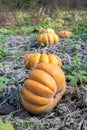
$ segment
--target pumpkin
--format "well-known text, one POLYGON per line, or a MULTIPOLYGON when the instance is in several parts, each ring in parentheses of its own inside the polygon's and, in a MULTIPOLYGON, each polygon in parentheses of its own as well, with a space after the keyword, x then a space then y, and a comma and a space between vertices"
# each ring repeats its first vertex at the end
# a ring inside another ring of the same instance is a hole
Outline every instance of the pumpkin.
POLYGON ((52 28, 46 28, 48 29, 44 29, 43 32, 50 33, 48 32, 52 33, 56 33, 55 32, 52 28))
POLYGON ((51 111, 57 104, 60 100, 64 94, 66 90, 66 83, 65 76, 61 68, 58 66, 52 64, 46 63, 42 63, 38 64, 34 70, 30 73, 29 78, 30 79, 25 80, 24 85, 24 87, 22 89, 22 93, 21 102, 24 108, 30 112, 36 114, 43 113, 47 113, 51 111))
POLYGON ((45 30, 45 28, 41 27, 40 28, 38 31, 39 32, 44 32, 45 30))
POLYGON ((58 38, 57 34, 49 32, 44 32, 46 33, 43 33, 39 36, 37 40, 39 44, 43 43, 44 44, 57 44, 59 41, 59 36, 58 38))
POLYGON ((58 22, 64 24, 64 20, 60 19, 58 19, 58 22))
POLYGON ((27 55, 26 55, 24 59, 24 64, 27 69, 31 69, 30 68, 35 66, 36 65, 40 63, 52 63, 59 66, 60 67, 62 67, 62 60, 57 56, 53 54, 48 54, 42 53, 44 54, 38 53, 32 53, 27 55))
POLYGON ((38 30, 38 31, 42 33, 47 32, 45 33, 52 32, 50 33, 55 33, 55 32, 52 28, 48 28, 46 29, 42 27, 38 30))
POLYGON ((72 32, 65 30, 63 30, 59 32, 58 35, 60 38, 68 38, 72 36, 72 32))
POLYGON ((2 25, 5 26, 12 26, 12 23, 7 21, 6 22, 2 22, 2 25))

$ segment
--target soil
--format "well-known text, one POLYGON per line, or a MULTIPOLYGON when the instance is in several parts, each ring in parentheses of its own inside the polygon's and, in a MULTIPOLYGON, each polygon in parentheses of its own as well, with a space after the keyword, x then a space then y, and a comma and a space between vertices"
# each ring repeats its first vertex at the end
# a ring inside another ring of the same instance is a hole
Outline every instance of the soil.
MULTIPOLYGON (((35 115, 28 112, 23 108, 20 101, 21 95, 21 89, 23 86, 25 79, 27 79, 32 69, 30 70, 25 69, 23 62, 23 60, 26 54, 33 52, 39 52, 43 53, 43 52, 55 54, 62 58, 63 64, 64 65, 73 66, 73 56, 79 56, 85 63, 87 60, 87 44, 86 42, 78 41, 73 41, 72 43, 70 39, 61 39, 59 44, 43 46, 39 46, 37 42, 35 41, 31 41, 31 36, 8 36, 7 41, 6 43, 3 43, 3 50, 11 52, 11 56, 6 57, 4 61, 2 61, 2 68, 0 68, 0 76, 5 76, 10 79, 9 83, 6 84, 4 89, 0 93, 0 118, 5 122, 13 122, 15 127, 15 130, 18 130, 18 126, 23 122, 31 122, 31 126, 33 126, 29 129, 29 127, 27 130, 87 130, 87 85, 85 84, 78 85, 78 89, 76 91, 67 81, 67 87, 66 85, 67 90, 65 94, 61 100, 54 109, 50 113, 46 114, 35 115), (70 47, 75 44, 80 45, 82 48, 75 51, 70 47)), ((82 68, 86 70, 87 68, 82 68)))

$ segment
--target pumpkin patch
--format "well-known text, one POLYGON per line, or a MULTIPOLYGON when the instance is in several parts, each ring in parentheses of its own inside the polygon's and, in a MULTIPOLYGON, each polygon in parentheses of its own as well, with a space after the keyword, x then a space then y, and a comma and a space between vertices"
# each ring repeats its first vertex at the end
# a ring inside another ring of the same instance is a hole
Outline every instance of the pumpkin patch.
POLYGON ((87 67, 87 9, 87 0, 83 1, 79 0, 80 1, 60 1, 36 0, 8 0, 10 1, 1 0, 0 3, 0 66, 0 130, 9 130, 13 129, 18 130, 70 130, 87 130, 87 67), (82 8, 83 4, 86 7, 82 8))

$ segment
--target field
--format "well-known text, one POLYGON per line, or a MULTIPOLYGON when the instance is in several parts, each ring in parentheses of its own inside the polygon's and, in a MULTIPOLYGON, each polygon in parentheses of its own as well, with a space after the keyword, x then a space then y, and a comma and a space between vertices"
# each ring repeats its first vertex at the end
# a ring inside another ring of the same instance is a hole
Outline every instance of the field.
POLYGON ((26 10, 26 12, 17 11, 15 15, 10 12, 8 13, 10 26, 6 25, 6 23, 2 22, 0 28, 0 130, 13 130, 13 126, 15 130, 87 130, 87 11, 79 10, 81 11, 75 10, 57 10, 53 12, 45 10, 41 8, 37 11, 32 10, 29 14, 26 10), (21 104, 21 100, 22 92, 21 92, 24 82, 28 77, 32 70, 32 69, 27 70, 24 66, 24 57, 29 53, 39 53, 37 52, 44 53, 50 54, 48 53, 54 54, 58 56, 62 59, 63 64, 62 68, 65 74, 67 83, 66 89, 67 89, 65 94, 62 99, 58 102, 57 106, 49 113, 45 114, 40 114, 38 115, 32 114, 25 110, 21 104), (72 36, 69 38, 60 38, 58 44, 49 45, 45 45, 42 43, 38 45, 37 37, 41 34, 39 31, 42 27, 46 29, 47 28, 53 28, 58 36, 59 31, 63 30, 67 30, 72 32, 72 36))

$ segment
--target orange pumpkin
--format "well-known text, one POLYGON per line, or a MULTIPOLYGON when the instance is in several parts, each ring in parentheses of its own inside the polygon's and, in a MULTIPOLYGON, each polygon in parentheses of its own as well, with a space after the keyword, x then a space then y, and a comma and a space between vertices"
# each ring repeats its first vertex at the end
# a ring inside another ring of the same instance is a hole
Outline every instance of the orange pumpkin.
POLYGON ((52 54, 48 54, 42 53, 44 54, 38 53, 33 53, 35 54, 32 53, 27 55, 26 56, 24 59, 24 64, 27 69, 31 69, 30 68, 35 66, 36 65, 40 63, 52 63, 59 66, 60 67, 62 67, 62 60, 56 55, 52 54))
POLYGON ((55 31, 51 28, 46 28, 48 29, 44 29, 43 32, 50 33, 55 33, 55 31))
POLYGON ((60 38, 68 38, 72 36, 72 32, 65 30, 63 30, 59 32, 58 35, 60 38))
POLYGON ((60 23, 64 24, 64 20, 60 19, 56 20, 60 23))
POLYGON ((43 43, 44 44, 57 44, 59 41, 59 36, 58 38, 57 34, 49 32, 45 32, 47 33, 43 33, 37 38, 39 39, 37 39, 39 44, 43 43))
POLYGON ((44 32, 45 30, 45 28, 41 27, 40 28, 38 31, 39 32, 44 32))
POLYGON ((52 28, 48 28, 46 29, 42 27, 39 29, 39 32, 44 33, 44 32, 49 33, 47 32, 55 33, 55 32, 52 28))
POLYGON ((43 113, 47 113, 51 111, 57 104, 60 100, 64 94, 66 90, 66 83, 65 76, 61 68, 58 66, 52 64, 46 63, 41 63, 39 64, 38 64, 34 70, 30 73, 29 79, 25 80, 24 85, 24 87, 22 89, 22 95, 21 102, 25 109, 32 113, 36 114, 43 113))
POLYGON ((7 21, 6 22, 2 22, 2 25, 5 26, 12 26, 12 23, 7 21))

